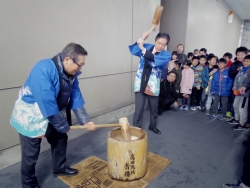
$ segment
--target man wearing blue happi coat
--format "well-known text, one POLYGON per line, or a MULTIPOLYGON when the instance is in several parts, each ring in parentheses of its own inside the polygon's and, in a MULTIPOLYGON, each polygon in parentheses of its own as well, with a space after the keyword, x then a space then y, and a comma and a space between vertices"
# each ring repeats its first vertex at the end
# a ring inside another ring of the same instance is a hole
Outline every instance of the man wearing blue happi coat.
POLYGON ((84 107, 85 102, 80 90, 77 76, 81 74, 80 70, 85 63, 85 59, 87 52, 80 44, 70 43, 65 47, 61 53, 50 59, 45 59, 40 61, 35 64, 22 88, 20 89, 18 98, 15 103, 12 115, 10 121, 11 125, 16 129, 19 134, 22 154, 21 165, 21 179, 23 188, 35 188, 39 187, 35 173, 35 165, 39 155, 40 149, 40 145, 42 137, 46 137, 51 146, 53 169, 54 176, 73 176, 77 174, 79 170, 68 167, 66 163, 66 151, 68 138, 67 133, 69 131, 71 123, 71 117, 70 110, 73 110, 80 125, 84 125, 90 131, 95 130, 95 125, 90 119, 84 107))

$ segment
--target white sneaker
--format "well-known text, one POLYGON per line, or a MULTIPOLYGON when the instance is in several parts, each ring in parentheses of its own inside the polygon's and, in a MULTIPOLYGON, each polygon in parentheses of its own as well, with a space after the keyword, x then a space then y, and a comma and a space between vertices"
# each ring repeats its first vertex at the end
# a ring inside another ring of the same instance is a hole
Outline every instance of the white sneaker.
POLYGON ((185 105, 183 105, 178 109, 183 110, 185 107, 185 105))
POLYGON ((189 107, 187 105, 184 109, 183 107, 183 110, 188 111, 189 109, 189 107))
POLYGON ((193 106, 189 108, 193 111, 196 111, 196 107, 194 106, 193 106))
POLYGON ((196 109, 201 110, 201 107, 199 106, 195 106, 196 109))

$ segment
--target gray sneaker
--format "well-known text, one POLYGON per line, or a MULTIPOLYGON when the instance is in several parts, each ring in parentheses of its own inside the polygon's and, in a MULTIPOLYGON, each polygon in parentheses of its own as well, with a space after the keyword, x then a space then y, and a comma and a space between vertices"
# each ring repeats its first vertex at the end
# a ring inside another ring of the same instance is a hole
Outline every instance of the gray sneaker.
POLYGON ((227 122, 230 124, 235 124, 235 125, 239 124, 239 120, 238 120, 233 119, 227 122))
POLYGON ((228 116, 224 119, 228 122, 234 119, 234 117, 228 117, 228 116))
POLYGON ((210 110, 208 109, 206 109, 206 115, 209 116, 210 114, 210 110))

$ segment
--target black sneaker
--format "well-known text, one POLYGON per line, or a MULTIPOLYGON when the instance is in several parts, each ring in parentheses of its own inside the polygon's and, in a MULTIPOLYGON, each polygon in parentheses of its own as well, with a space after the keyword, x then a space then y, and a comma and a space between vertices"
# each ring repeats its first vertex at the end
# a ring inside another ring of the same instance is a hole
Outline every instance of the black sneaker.
POLYGON ((235 124, 235 125, 239 124, 239 121, 234 119, 231 120, 227 122, 230 124, 235 124))
POLYGON ((241 131, 247 129, 245 127, 240 124, 238 124, 233 127, 231 128, 234 130, 241 131))
POLYGON ((201 112, 205 112, 206 110, 206 108, 205 107, 201 107, 200 113, 201 112))

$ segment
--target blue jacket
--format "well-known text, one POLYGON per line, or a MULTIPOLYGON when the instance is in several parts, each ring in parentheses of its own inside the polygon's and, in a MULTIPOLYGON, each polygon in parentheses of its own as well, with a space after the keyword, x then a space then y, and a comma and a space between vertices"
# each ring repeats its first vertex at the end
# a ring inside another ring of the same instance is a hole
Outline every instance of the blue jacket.
MULTIPOLYGON (((153 68, 152 69, 148 82, 148 84, 150 88, 152 93, 156 96, 158 96, 160 91, 160 84, 161 72, 171 59, 171 55, 170 52, 164 50, 157 55, 153 55, 154 61, 152 61, 148 60, 149 65, 153 68)), ((140 60, 136 76, 135 81, 134 87, 134 91, 136 92, 140 91, 142 75, 144 67, 144 57, 141 50, 136 43, 134 44, 129 46, 129 49, 132 55, 134 55, 140 58, 140 60)), ((143 44, 147 51, 148 50, 154 46, 153 44, 143 44)))
POLYGON ((217 70, 214 74, 213 78, 212 79, 210 92, 215 95, 220 96, 230 96, 230 95, 232 91, 233 79, 229 77, 228 71, 230 70, 227 68, 226 67, 222 73, 220 70, 217 70))
POLYGON ((202 88, 204 88, 204 89, 208 86, 209 78, 209 69, 207 65, 204 69, 203 67, 202 76, 201 74, 202 82, 202 88))
POLYGON ((70 98, 70 107, 75 112, 79 125, 89 121, 89 118, 84 108, 85 102, 83 98, 79 87, 77 77, 82 72, 78 72, 74 77, 69 78, 64 74, 60 54, 57 56, 57 60, 62 76, 62 87, 60 87, 60 81, 58 71, 54 63, 51 59, 45 59, 38 62, 31 71, 24 85, 20 90, 18 99, 16 101, 10 121, 11 125, 21 134, 30 137, 35 137, 44 135, 46 131, 48 123, 49 122, 53 125, 58 132, 64 133, 69 130, 69 125, 65 117, 64 109, 67 105, 70 98), (57 101, 57 97, 61 88, 63 88, 63 91, 59 101, 57 101))

